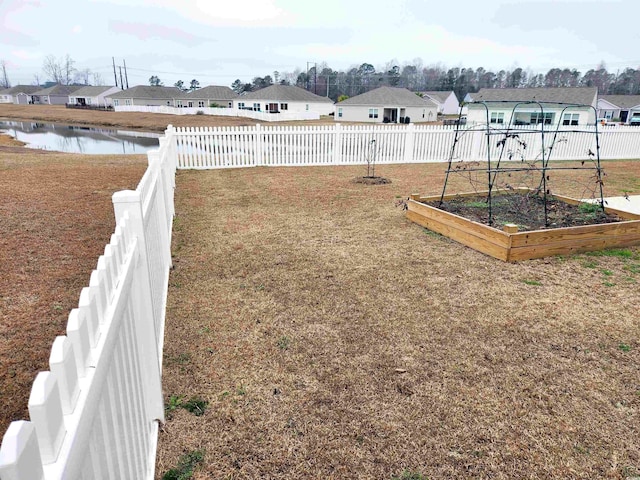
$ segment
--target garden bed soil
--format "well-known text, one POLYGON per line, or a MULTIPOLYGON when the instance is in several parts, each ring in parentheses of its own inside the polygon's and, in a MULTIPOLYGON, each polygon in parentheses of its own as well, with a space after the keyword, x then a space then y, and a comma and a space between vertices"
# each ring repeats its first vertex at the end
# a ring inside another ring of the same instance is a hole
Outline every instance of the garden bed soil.
POLYGON ((384 177, 374 176, 365 176, 361 177, 357 177, 353 179, 353 183, 369 185, 377 185, 390 184, 392 181, 384 177))
MULTIPOLYGON (((596 204, 583 203, 579 205, 571 204, 553 197, 547 197, 547 206, 548 226, 545 222, 544 207, 544 200, 542 196, 531 193, 516 192, 507 194, 493 196, 491 205, 492 221, 491 225, 497 228, 501 228, 506 224, 516 224, 519 231, 528 231, 552 228, 573 227, 618 222, 624 220, 614 213, 607 213, 596 204)), ((473 221, 489 225, 489 206, 486 194, 476 196, 461 196, 439 201, 427 202, 431 206, 455 214, 473 221)))

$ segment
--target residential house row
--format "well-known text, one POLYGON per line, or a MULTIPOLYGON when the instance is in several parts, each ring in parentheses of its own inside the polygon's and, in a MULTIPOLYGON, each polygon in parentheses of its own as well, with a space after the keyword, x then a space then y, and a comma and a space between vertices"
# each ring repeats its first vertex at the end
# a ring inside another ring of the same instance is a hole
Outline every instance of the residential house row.
MULTIPOLYGON (((56 85, 44 89, 38 86, 19 85, 0 91, 0 103, 93 106, 111 107, 126 106, 160 106, 200 108, 209 107, 245 109, 276 114, 282 112, 315 112, 321 115, 333 115, 335 120, 374 123, 407 123, 433 122, 445 115, 458 115, 461 105, 453 91, 432 91, 415 93, 403 88, 383 86, 333 104, 332 99, 314 94, 296 86, 276 85, 239 95, 229 87, 213 85, 186 92, 174 87, 138 85, 125 90, 111 86, 70 86, 56 85)), ((597 122, 618 122, 623 124, 640 125, 640 95, 598 95, 596 87, 484 89, 464 97, 463 108, 468 123, 526 125, 542 124, 571 126, 593 124, 597 122)))

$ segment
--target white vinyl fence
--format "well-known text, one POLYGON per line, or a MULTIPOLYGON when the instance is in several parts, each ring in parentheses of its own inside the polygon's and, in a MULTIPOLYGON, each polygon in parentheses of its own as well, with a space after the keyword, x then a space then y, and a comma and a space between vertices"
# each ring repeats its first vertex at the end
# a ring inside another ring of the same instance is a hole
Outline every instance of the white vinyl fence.
MULTIPOLYGON (((175 129, 172 134, 177 135, 178 169, 202 169, 259 166, 295 166, 363 164, 373 159, 377 164, 438 162, 449 160, 456 133, 456 126, 413 125, 391 126, 348 125, 335 124, 314 126, 188 127, 175 129)), ((523 155, 529 160, 540 157, 543 149, 540 132, 532 132, 531 128, 513 127, 509 133, 518 135, 506 138, 502 130, 493 130, 489 136, 482 128, 460 129, 453 160, 487 161, 487 149, 490 148, 492 159, 497 159, 502 147, 499 142, 505 139, 503 159, 520 160, 523 155)), ((596 153, 594 126, 572 130, 568 127, 556 133, 545 129, 544 152, 553 160, 581 160, 590 158, 589 152, 596 153)), ((640 127, 612 127, 600 131, 600 159, 640 158, 640 127)))
POLYGON ((0 449, 0 479, 5 480, 101 479, 153 479, 159 422, 165 421, 161 382, 163 339, 168 279, 171 264, 170 247, 173 212, 176 146, 167 139, 172 137, 172 127, 168 128, 166 137, 161 139, 159 149, 148 154, 149 166, 135 191, 123 191, 113 194, 113 200, 117 227, 90 277, 89 285, 80 292, 78 307, 69 313, 66 335, 55 338, 49 361, 50 371, 39 373, 34 382, 28 404, 30 421, 13 421, 5 434, 0 449))
POLYGON ((161 106, 143 106, 132 105, 128 106, 114 106, 115 112, 132 112, 155 113, 178 115, 206 115, 249 118, 261 121, 270 122, 294 121, 305 120, 318 120, 320 117, 319 113, 310 111, 298 112, 286 112, 272 113, 240 109, 228 108, 204 107, 183 107, 161 106))

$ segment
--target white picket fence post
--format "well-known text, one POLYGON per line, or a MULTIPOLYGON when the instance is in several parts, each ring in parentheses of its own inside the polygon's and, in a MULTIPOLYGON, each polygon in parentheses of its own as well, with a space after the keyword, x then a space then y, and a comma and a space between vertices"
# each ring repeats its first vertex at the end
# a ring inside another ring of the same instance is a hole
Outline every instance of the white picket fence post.
POLYGON ((35 426, 32 422, 24 421, 14 421, 10 425, 5 434, 2 441, 2 448, 0 451, 0 479, 5 480, 45 480, 40 454, 40 450, 36 433, 35 426))
POLYGON ((255 166, 260 166, 264 165, 264 150, 262 129, 261 124, 256 124, 254 133, 255 137, 254 145, 255 153, 255 166))

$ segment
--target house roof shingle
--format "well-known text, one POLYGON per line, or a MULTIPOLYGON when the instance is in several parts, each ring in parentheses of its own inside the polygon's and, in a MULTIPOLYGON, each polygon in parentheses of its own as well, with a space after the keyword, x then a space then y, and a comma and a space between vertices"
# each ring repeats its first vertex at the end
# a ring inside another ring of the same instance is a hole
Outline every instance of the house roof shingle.
POLYGON ((636 107, 640 105, 640 95, 601 95, 600 98, 620 108, 631 108, 636 107))
POLYGON ((41 86, 27 85, 17 85, 8 89, 7 89, 2 92, 3 95, 13 95, 21 93, 30 94, 34 93, 42 88, 41 86))
POLYGON ((241 99, 252 100, 266 100, 296 102, 323 103, 334 103, 330 98, 316 95, 301 88, 295 86, 283 85, 273 85, 256 91, 248 93, 240 97, 241 99))
POLYGON ((384 106, 390 106, 397 105, 406 107, 410 106, 425 107, 436 107, 435 103, 429 99, 422 98, 409 90, 405 88, 383 86, 339 102, 337 105, 361 105, 384 106))
POLYGON ((585 105, 594 105, 597 95, 597 87, 567 87, 565 88, 516 88, 494 89, 482 89, 473 95, 474 102, 490 101, 520 102, 535 101, 553 103, 559 103, 585 105))
POLYGON ((211 85, 192 91, 182 92, 182 96, 179 98, 196 99, 203 99, 234 100, 240 96, 230 88, 226 86, 221 86, 211 85))
POLYGON ((90 97, 97 96, 115 87, 111 86, 85 86, 73 92, 73 96, 80 97, 90 97))
POLYGON ((429 91, 421 92, 423 95, 428 96, 431 100, 436 101, 442 104, 448 99, 450 95, 455 92, 448 90, 450 91, 429 91))
POLYGON ((173 99, 180 98, 183 92, 176 87, 153 86, 143 85, 138 85, 122 91, 107 95, 107 98, 118 99, 138 98, 143 99, 173 99))
POLYGON ((82 88, 82 86, 66 85, 62 85, 58 84, 50 87, 33 92, 32 94, 37 96, 56 95, 68 96, 70 94, 82 88))

